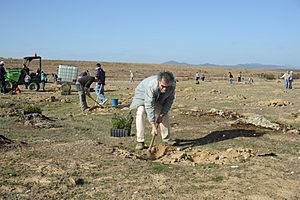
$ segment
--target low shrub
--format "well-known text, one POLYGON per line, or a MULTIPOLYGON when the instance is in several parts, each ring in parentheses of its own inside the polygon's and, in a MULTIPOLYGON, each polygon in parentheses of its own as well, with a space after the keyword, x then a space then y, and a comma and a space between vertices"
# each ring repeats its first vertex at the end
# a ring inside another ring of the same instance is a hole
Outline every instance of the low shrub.
POLYGON ((133 119, 131 112, 127 113, 129 114, 123 115, 119 114, 118 116, 115 112, 114 117, 113 115, 111 122, 112 120, 112 128, 115 129, 122 129, 131 130, 131 127, 133 119))
POLYGON ((24 114, 39 113, 41 114, 42 112, 41 107, 39 105, 35 104, 25 104, 23 107, 23 112, 24 114))
POLYGON ((276 79, 275 75, 273 74, 263 74, 263 78, 267 80, 272 80, 276 79))

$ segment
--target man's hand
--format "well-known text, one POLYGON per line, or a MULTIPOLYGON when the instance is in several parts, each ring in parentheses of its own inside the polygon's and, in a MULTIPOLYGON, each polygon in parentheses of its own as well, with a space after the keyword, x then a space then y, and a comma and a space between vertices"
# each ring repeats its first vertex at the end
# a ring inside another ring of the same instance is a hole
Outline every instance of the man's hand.
POLYGON ((89 88, 84 87, 86 88, 82 89, 84 90, 84 94, 88 96, 90 96, 89 88))
POLYGON ((162 123, 163 118, 164 116, 163 115, 159 115, 156 121, 158 125, 159 124, 162 123))
POLYGON ((157 128, 158 124, 154 123, 156 124, 152 124, 152 129, 151 133, 154 137, 155 136, 158 134, 157 128))

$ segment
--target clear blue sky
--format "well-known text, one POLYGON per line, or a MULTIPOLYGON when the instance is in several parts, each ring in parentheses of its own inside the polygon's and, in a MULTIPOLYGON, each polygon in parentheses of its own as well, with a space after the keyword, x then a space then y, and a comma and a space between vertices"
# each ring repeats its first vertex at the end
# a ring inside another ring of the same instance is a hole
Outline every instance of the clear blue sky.
POLYGON ((0 57, 9 57, 20 58, 35 52, 47 59, 84 60, 119 62, 150 63, 160 63, 173 60, 195 64, 207 63, 224 64, 256 63, 292 66, 300 66, 300 0, 105 0, 48 0, 43 1, 35 0, 0 0, 0 22, 1 26, 0 39, 0 57))

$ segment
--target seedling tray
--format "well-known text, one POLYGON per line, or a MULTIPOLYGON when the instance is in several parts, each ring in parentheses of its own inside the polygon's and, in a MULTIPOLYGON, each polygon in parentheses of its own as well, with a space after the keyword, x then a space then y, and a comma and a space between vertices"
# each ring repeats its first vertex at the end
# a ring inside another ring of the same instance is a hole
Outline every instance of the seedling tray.
POLYGON ((110 136, 113 137, 126 137, 130 136, 131 131, 126 129, 115 129, 111 128, 110 131, 110 136))

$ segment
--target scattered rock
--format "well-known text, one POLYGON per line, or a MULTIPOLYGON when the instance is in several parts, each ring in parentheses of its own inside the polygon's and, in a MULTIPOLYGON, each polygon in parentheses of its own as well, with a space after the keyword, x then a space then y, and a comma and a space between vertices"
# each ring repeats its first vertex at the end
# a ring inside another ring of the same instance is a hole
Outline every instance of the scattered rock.
POLYGON ((300 134, 300 131, 296 129, 291 129, 293 130, 289 130, 285 133, 290 134, 300 134))
POLYGON ((299 113, 291 113, 292 116, 296 118, 299 116, 299 113))
POLYGON ((176 129, 177 127, 178 129, 179 123, 173 122, 175 123, 171 123, 170 125, 171 127, 176 129))
POLYGON ((214 89, 209 92, 211 94, 221 94, 221 92, 217 90, 214 89))
POLYGON ((55 96, 51 96, 50 98, 46 98, 45 101, 50 102, 54 102, 58 100, 58 98, 57 100, 55 96))
POLYGON ((71 117, 71 119, 74 115, 71 113, 70 113, 66 115, 68 116, 66 117, 71 117))
POLYGON ((61 99, 61 102, 66 103, 70 103, 72 101, 68 98, 63 98, 65 99, 61 99))
POLYGON ((182 104, 180 104, 176 107, 180 108, 184 108, 186 106, 182 104))
POLYGON ((276 123, 274 123, 270 121, 264 117, 260 115, 254 114, 256 115, 254 115, 247 117, 240 118, 236 121, 246 124, 251 124, 257 126, 263 127, 265 128, 269 128, 275 130, 280 130, 280 125, 276 123))
POLYGON ((227 96, 225 97, 232 100, 233 100, 237 99, 242 100, 248 99, 246 97, 240 94, 237 95, 227 96))
POLYGON ((192 108, 191 111, 196 112, 203 111, 198 107, 196 106, 192 108))
POLYGON ((185 92, 194 92, 196 90, 192 87, 188 87, 183 90, 185 92))
POLYGON ((228 119, 237 119, 242 117, 242 116, 235 112, 230 111, 226 111, 218 110, 214 108, 210 109, 208 112, 208 114, 217 115, 218 115, 222 117, 228 119))
POLYGON ((257 103, 260 105, 262 105, 274 107, 282 107, 290 105, 293 105, 293 103, 288 101, 285 101, 281 99, 275 99, 268 101, 264 101, 257 103))
POLYGON ((76 181, 71 177, 69 177, 68 181, 70 185, 75 186, 76 185, 76 181))
POLYGON ((177 108, 173 109, 172 108, 172 112, 177 112, 181 111, 177 108))

